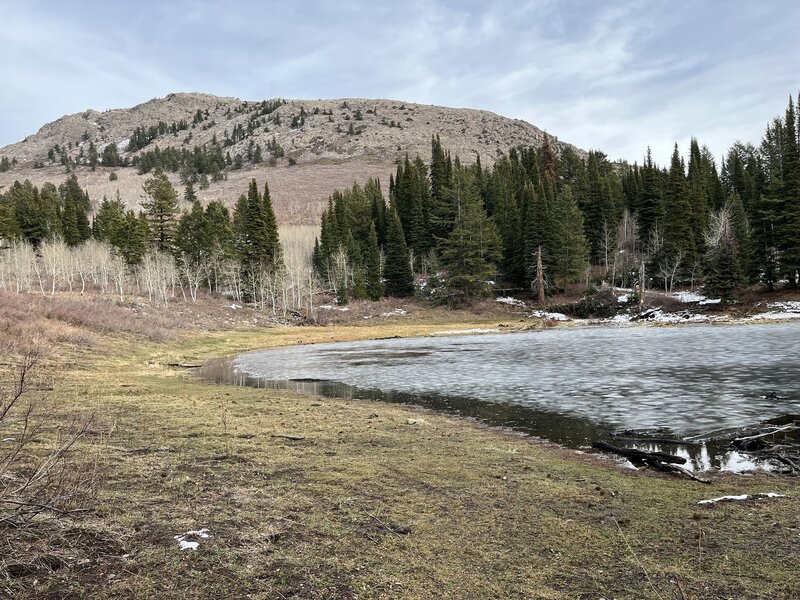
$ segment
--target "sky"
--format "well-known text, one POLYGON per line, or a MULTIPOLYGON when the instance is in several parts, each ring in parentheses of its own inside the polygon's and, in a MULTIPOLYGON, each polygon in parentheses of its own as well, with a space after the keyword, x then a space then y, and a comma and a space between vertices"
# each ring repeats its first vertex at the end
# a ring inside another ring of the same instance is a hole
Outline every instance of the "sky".
POLYGON ((0 147, 18 141, 66 113, 128 107, 173 92, 204 92, 249 100, 363 97, 482 109, 525 120, 580 148, 602 150, 611 158, 640 162, 649 145, 657 162, 667 164, 675 142, 686 154, 692 135, 719 157, 737 140, 758 143, 768 123, 785 110, 789 96, 800 92, 800 3, 788 1, 697 0, 693 2, 650 0, 537 0, 368 2, 361 0, 256 1, 216 2, 211 0, 115 2, 107 0, 72 1, 0 0, 0 147))

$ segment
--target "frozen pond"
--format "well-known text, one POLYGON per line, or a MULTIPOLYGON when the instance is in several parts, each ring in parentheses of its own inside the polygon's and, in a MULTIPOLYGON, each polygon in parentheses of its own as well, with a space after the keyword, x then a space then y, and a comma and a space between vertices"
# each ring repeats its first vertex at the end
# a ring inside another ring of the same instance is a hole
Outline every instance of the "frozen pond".
MULTIPOLYGON (((577 448, 615 430, 661 428, 681 437, 753 424, 782 415, 800 413, 800 323, 762 325, 724 326, 562 328, 528 333, 414 338, 297 346, 249 353, 207 366, 199 375, 215 380, 264 387, 292 388, 322 395, 404 402, 475 417, 493 424, 507 426, 577 448), (780 399, 765 399, 767 392, 776 392, 780 399)), ((693 457, 698 467, 736 468, 735 457, 704 448, 693 457)))

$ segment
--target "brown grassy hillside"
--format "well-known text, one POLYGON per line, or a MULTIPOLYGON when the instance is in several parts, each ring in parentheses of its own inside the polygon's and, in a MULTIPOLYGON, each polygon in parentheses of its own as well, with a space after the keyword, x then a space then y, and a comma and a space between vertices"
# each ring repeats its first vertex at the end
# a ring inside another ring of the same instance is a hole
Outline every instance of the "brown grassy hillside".
MULTIPOLYGON (((513 146, 541 146, 547 138, 560 150, 567 145, 525 121, 510 119, 485 111, 422 105, 390 100, 342 99, 334 100, 291 100, 259 119, 246 138, 224 148, 225 153, 244 155, 251 142, 264 147, 274 139, 286 152, 273 167, 266 162, 238 170, 227 169, 227 178, 198 193, 203 200, 222 199, 231 206, 251 177, 269 181, 279 217, 285 223, 314 223, 331 191, 371 177, 381 177, 385 186, 398 158, 406 154, 429 158, 431 136, 439 135, 444 146, 468 164, 479 158, 487 166, 513 146), (296 121, 304 115, 302 126, 296 121)), ((19 163, 7 173, 0 173, 0 190, 14 181, 28 179, 37 184, 66 178, 64 167, 48 158, 48 151, 57 145, 67 149, 71 158, 87 154, 91 142, 100 150, 115 142, 124 158, 132 158, 136 152, 124 152, 135 128, 187 120, 189 128, 159 136, 141 151, 167 147, 188 148, 223 140, 237 128, 249 126, 262 104, 198 93, 180 94, 154 99, 134 107, 100 112, 90 110, 58 119, 22 141, 0 149, 0 154, 19 163), (203 116, 202 122, 191 123, 198 110, 203 116)), ((145 176, 130 168, 113 169, 98 167, 96 171, 78 165, 74 171, 95 202, 118 193, 130 206, 138 205, 145 176), (108 181, 112 169, 118 174, 118 181, 108 181)))

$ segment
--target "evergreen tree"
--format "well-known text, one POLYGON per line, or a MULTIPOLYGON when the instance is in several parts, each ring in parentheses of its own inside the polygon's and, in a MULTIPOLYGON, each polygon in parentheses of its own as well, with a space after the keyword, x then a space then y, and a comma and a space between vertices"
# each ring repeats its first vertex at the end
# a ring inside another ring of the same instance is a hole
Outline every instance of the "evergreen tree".
POLYGON ((690 264, 696 249, 691 219, 693 213, 689 198, 683 164, 676 144, 673 151, 666 193, 664 199, 664 252, 671 260, 680 255, 684 256, 682 264, 690 264))
POLYGON ((181 216, 176 229, 175 240, 175 246, 176 254, 195 264, 201 263, 204 257, 208 255, 212 247, 208 229, 208 224, 204 210, 199 201, 195 199, 190 210, 181 216))
POLYGON ((795 288, 800 286, 800 211, 800 146, 798 142, 798 124, 793 101, 790 97, 782 129, 781 149, 782 151, 781 172, 782 186, 780 193, 778 207, 779 217, 777 221, 778 247, 780 251, 780 273, 788 280, 789 286, 795 288))
POLYGON ((649 147, 641 171, 641 196, 637 213, 639 228, 639 240, 645 246, 650 244, 653 233, 663 218, 663 212, 662 193, 658 169, 652 160, 651 152, 649 147))
POLYGON ((475 186, 474 176, 467 170, 459 169, 454 174, 453 186, 460 190, 459 210, 449 236, 442 246, 442 260, 447 273, 446 287, 455 303, 461 303, 475 297, 486 295, 491 291, 487 282, 496 272, 498 262, 501 258, 501 240, 496 227, 487 216, 481 199, 475 186))
POLYGON ((165 252, 171 252, 173 247, 174 231, 178 214, 178 206, 177 193, 164 172, 158 167, 151 178, 144 182, 143 189, 148 199, 141 203, 149 223, 151 239, 158 249, 165 252))
POLYGON ((236 248, 244 274, 250 279, 262 269, 273 270, 282 267, 282 256, 275 215, 273 210, 268 188, 265 184, 264 196, 259 192, 256 180, 252 179, 250 183, 247 196, 242 196, 236 206, 234 217, 234 226, 236 233, 236 248))
POLYGON ((138 216, 130 209, 126 214, 121 228, 112 230, 110 242, 129 265, 138 265, 148 250, 150 234, 150 226, 147 216, 141 211, 138 216))
POLYGON ((193 182, 190 179, 185 186, 184 196, 184 200, 188 203, 192 203, 197 200, 197 196, 195 191, 193 182))
POLYGON ((589 249, 584 233, 583 215, 577 205, 570 186, 566 185, 556 197, 556 205, 553 217, 554 225, 554 233, 552 247, 549 252, 555 273, 560 278, 563 285, 575 280, 584 272, 586 265, 586 259, 589 249))
POLYGON ((380 252, 378 244, 378 240, 375 225, 371 224, 365 259, 366 275, 366 294, 369 299, 373 301, 380 300, 384 292, 381 274, 381 269, 380 252))
POLYGON ((353 278, 353 284, 352 295, 355 300, 363 300, 368 299, 368 296, 366 286, 365 272, 363 267, 359 266, 355 270, 353 278))
POLYGON ((405 297, 413 295, 414 289, 413 274, 411 268, 409 254, 399 217, 393 207, 391 207, 388 226, 385 253, 384 277, 385 281, 385 293, 390 296, 399 297, 405 297))
POLYGON ((92 230, 93 237, 99 241, 104 241, 112 244, 112 238, 116 232, 122 228, 122 224, 126 217, 123 203, 118 196, 115 200, 109 200, 104 197, 93 219, 92 230))

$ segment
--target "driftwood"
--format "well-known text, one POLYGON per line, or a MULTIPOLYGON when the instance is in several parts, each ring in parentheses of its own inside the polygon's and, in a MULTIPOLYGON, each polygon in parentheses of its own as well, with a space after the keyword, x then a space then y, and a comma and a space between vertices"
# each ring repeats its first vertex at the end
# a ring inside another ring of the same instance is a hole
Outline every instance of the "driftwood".
POLYGON ((661 444, 667 444, 689 446, 700 446, 701 444, 697 442, 666 438, 636 437, 614 436, 614 441, 619 441, 640 443, 661 444))
POLYGON ((636 449, 622 448, 603 441, 597 441, 592 444, 592 447, 598 449, 625 457, 636 467, 648 467, 661 472, 668 472, 681 474, 695 481, 708 484, 710 481, 700 477, 688 470, 678 465, 686 464, 686 458, 662 452, 649 452, 636 449))
POLYGON ((603 441, 597 441, 592 444, 594 448, 607 451, 627 458, 636 465, 636 462, 657 461, 662 463, 679 464, 686 464, 686 458, 662 452, 649 452, 636 449, 622 448, 603 441))

